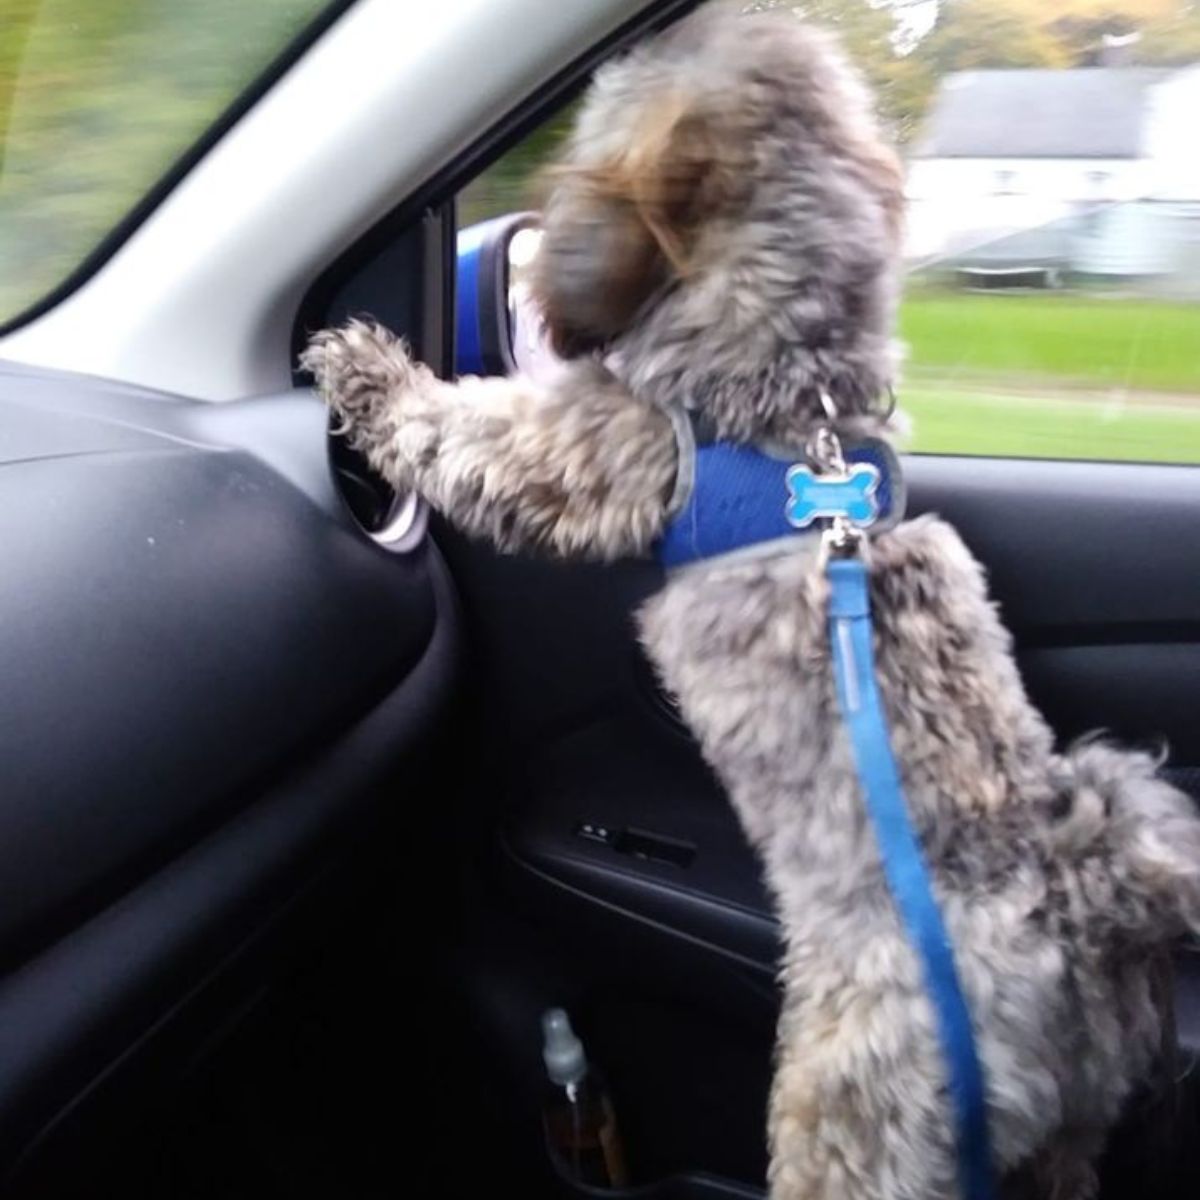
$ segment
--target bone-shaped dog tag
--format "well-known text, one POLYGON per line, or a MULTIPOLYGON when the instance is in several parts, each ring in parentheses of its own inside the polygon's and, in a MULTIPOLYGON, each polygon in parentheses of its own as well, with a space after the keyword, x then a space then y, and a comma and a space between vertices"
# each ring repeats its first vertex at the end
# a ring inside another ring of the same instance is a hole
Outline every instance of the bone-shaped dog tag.
POLYGON ((871 525, 878 517, 880 509, 877 493, 880 483, 880 472, 872 463, 854 463, 843 473, 825 473, 818 475, 809 467, 797 464, 789 469, 786 478, 789 496, 785 511, 788 522, 796 528, 807 528, 814 520, 840 517, 861 528, 871 525))

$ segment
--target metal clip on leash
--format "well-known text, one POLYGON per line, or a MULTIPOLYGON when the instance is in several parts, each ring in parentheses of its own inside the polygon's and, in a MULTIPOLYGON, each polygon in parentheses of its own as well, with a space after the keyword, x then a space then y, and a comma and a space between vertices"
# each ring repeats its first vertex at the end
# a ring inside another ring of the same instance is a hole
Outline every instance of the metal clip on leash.
POLYGON ((872 524, 872 514, 861 521, 863 496, 873 500, 874 491, 856 497, 841 442, 833 427, 838 415, 833 399, 823 392, 821 399, 828 422, 817 429, 806 446, 811 468, 794 468, 792 508, 815 514, 823 523, 818 561, 829 582, 829 637, 839 708, 849 737, 864 802, 877 838, 885 878, 906 933, 921 962, 926 988, 934 1011, 954 1118, 962 1200, 990 1200, 995 1195, 983 1073, 978 1057, 971 1020, 948 937, 917 834, 912 823, 894 755, 876 676, 864 526, 872 524))
MULTIPOLYGON (((819 479, 840 484, 846 483, 850 479, 841 440, 833 427, 838 415, 835 403, 827 392, 822 391, 819 397, 829 424, 820 425, 810 438, 806 448, 807 456, 814 472, 819 479)), ((817 561, 821 570, 825 571, 830 558, 853 558, 861 556, 865 548, 866 536, 863 530, 851 522, 845 512, 826 517, 817 561)))

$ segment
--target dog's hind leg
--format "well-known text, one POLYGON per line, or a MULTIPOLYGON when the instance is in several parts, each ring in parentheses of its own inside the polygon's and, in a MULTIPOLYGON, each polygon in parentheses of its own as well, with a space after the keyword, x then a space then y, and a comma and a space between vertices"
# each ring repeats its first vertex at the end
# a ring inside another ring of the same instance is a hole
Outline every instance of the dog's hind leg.
POLYGON ((936 1052, 923 1032, 894 1019, 895 1000, 863 1008, 852 993, 838 991, 826 1019, 814 1008, 795 1026, 785 1016, 770 1111, 771 1168, 770 1200, 961 1200, 955 1145, 936 1052))
POLYGON ((549 385, 522 378, 464 378, 448 384, 410 356, 403 343, 381 328, 356 322, 316 335, 300 363, 313 373, 320 393, 342 419, 350 440, 398 491, 414 489, 465 533, 487 537, 501 550, 536 549, 567 556, 609 560, 646 551, 665 526, 676 484, 678 447, 673 420, 663 410, 637 400, 603 366, 591 359, 570 363, 549 385))

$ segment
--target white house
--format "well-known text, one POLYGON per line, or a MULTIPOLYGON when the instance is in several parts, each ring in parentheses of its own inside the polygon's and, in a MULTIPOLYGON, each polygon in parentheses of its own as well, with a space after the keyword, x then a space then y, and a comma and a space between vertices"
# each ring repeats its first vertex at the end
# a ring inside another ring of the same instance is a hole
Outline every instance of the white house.
POLYGON ((1119 278, 1184 275, 1200 287, 1200 66, 1177 68, 1098 67, 1069 70, 983 70, 958 73, 945 78, 908 168, 909 226, 908 256, 914 263, 949 263, 985 271, 1027 267, 1119 278))

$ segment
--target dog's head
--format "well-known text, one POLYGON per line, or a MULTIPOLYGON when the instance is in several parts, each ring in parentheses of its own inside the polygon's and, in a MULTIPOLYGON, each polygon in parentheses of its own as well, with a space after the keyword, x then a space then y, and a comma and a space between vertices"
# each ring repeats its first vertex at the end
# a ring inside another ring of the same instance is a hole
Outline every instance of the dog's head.
POLYGON ((705 409, 723 435, 745 439, 798 434, 820 414, 822 391, 850 418, 868 413, 892 381, 891 325, 902 208, 902 180, 897 158, 880 139, 864 89, 831 40, 786 10, 743 13, 738 5, 719 0, 597 73, 562 159, 550 169, 534 285, 555 349, 565 356, 611 350, 631 386, 649 398, 705 409))

